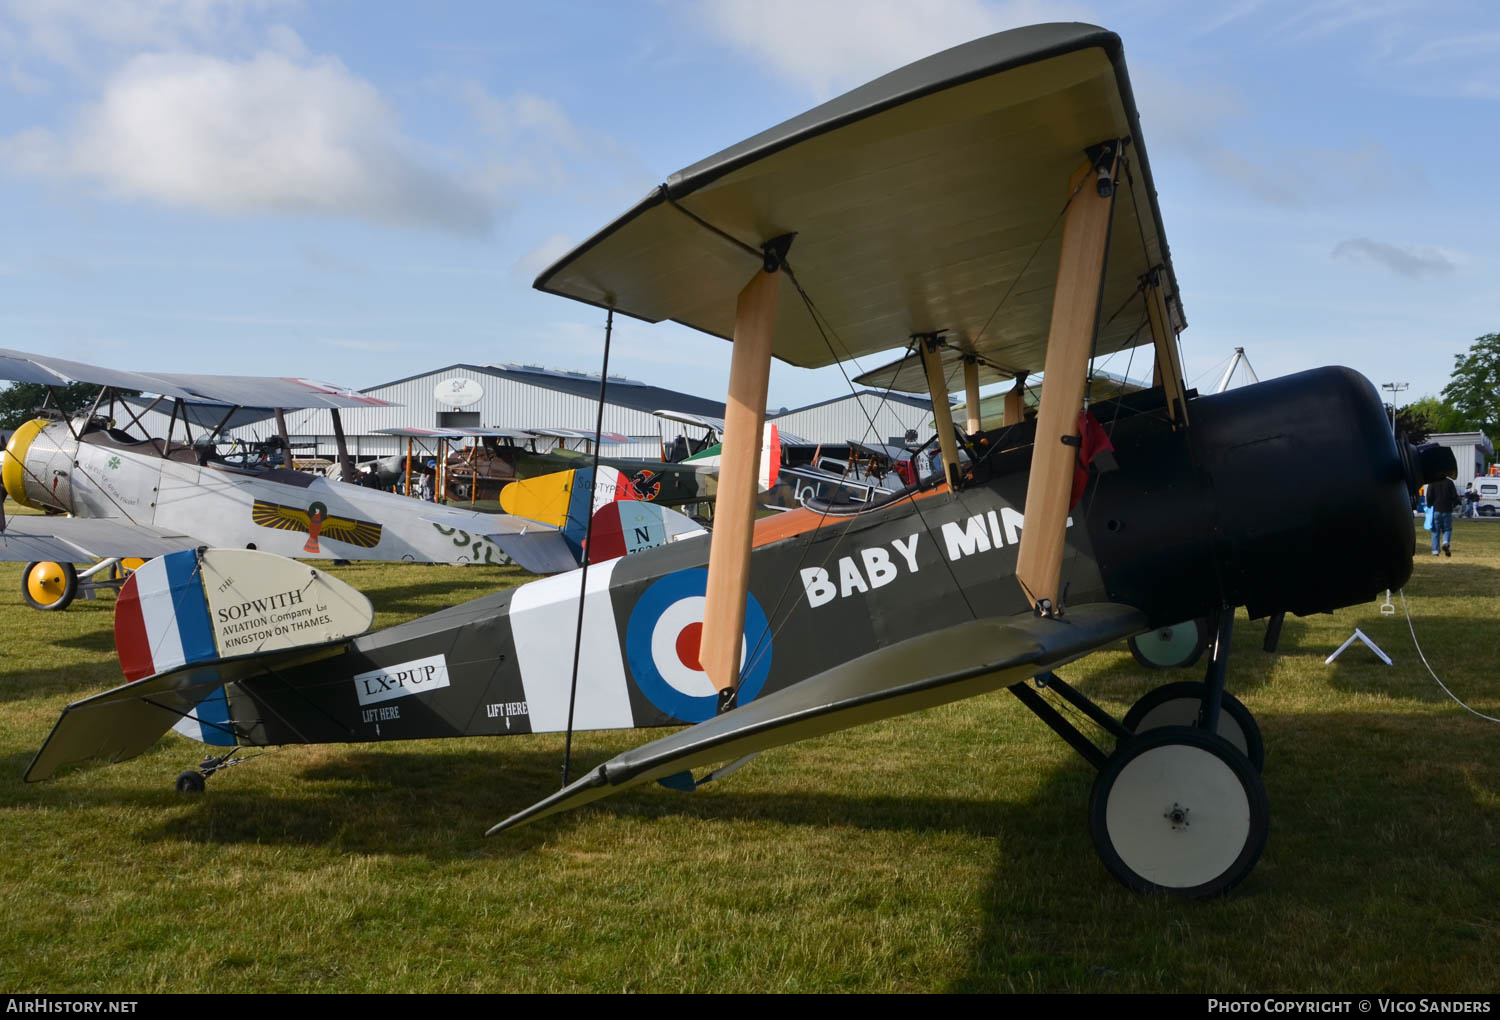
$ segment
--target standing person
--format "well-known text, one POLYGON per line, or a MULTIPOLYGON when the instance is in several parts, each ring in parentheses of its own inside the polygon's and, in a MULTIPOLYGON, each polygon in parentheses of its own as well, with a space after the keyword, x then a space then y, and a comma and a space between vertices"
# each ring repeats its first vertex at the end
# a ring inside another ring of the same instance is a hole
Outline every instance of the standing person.
POLYGON ((1453 512, 1461 502, 1452 478, 1442 478, 1428 486, 1427 495, 1428 504, 1433 508, 1432 543, 1432 556, 1439 556, 1439 546, 1444 555, 1451 557, 1451 537, 1453 512))
POLYGON ((1473 482, 1467 484, 1466 489, 1463 495, 1463 512, 1462 516, 1466 519, 1471 519, 1475 517, 1475 507, 1479 495, 1475 492, 1473 482))

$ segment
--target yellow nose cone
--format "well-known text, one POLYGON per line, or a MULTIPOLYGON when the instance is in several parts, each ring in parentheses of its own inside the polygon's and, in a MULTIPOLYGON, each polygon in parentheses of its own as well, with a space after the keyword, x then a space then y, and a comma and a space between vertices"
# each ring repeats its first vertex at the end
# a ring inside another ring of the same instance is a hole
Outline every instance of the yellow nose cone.
POLYGON ((34 419, 23 424, 15 430, 5 448, 5 456, 0 461, 0 481, 7 495, 21 505, 36 508, 25 496, 25 458, 34 439, 48 423, 46 419, 34 419))
POLYGON ((37 564, 26 577, 27 591, 35 602, 43 606, 54 604, 62 598, 66 587, 66 575, 61 564, 53 562, 43 562, 37 564))

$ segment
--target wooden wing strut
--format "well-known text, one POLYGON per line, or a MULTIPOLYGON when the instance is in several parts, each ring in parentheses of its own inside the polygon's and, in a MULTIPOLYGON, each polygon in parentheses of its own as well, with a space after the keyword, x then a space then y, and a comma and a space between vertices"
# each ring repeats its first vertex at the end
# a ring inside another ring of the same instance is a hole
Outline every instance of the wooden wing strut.
MULTIPOLYGON (((1031 604, 1047 613, 1059 608, 1060 573, 1075 460, 1078 418, 1082 407, 1086 370, 1098 322, 1099 297, 1108 243, 1115 188, 1099 189, 1090 178, 1098 171, 1092 161, 1076 171, 1068 185, 1073 196, 1065 216, 1033 453, 1024 512, 1025 521, 1015 574, 1031 604)), ((1104 169, 1112 182, 1117 146, 1104 169)))
POLYGON ((700 663, 720 694, 735 688, 739 673, 751 555, 759 463, 773 345, 778 291, 782 275, 779 270, 760 269, 738 295, 731 366, 722 437, 722 448, 707 585, 704 623, 700 641, 700 663))

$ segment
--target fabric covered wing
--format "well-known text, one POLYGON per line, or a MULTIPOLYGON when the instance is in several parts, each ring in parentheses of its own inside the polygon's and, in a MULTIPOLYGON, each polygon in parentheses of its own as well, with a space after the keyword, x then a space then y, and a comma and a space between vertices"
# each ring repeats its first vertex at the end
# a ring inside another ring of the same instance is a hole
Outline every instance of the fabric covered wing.
POLYGON ((1138 609, 1111 603, 1076 607, 1060 620, 1029 615, 972 621, 914 637, 847 662, 715 718, 617 756, 555 794, 493 827, 490 834, 545 816, 586 804, 634 785, 780 745, 994 691, 1003 686, 1056 667, 1110 643, 1144 630, 1148 621, 1138 609))
MULTIPOLYGON (((1083 164, 1088 147, 1129 136, 1130 182, 1114 209, 1112 248, 1100 297, 1105 316, 1131 299, 1145 274, 1163 268, 1171 318, 1183 323, 1170 259, 1119 38, 1092 25, 1035 25, 978 39, 901 68, 679 172, 626 213, 540 275, 536 287, 651 321, 671 319, 726 339, 733 334, 736 297, 761 262, 760 247, 780 234, 795 233, 788 261, 818 311, 819 321, 789 292, 777 303, 774 354, 791 363, 811 368, 892 348, 916 333, 945 332, 951 344, 1010 371, 1042 369, 1059 262, 1059 219, 1070 175, 1083 164), (837 352, 823 333, 839 338, 837 352)), ((1102 323, 1095 349, 1101 356, 1132 343, 1139 314, 1128 314, 1102 323)))
POLYGON ((146 559, 202 545, 202 541, 192 536, 169 530, 112 519, 89 519, 42 516, 7 516, 4 530, 0 532, 0 561, 25 562, 37 561, 76 562, 99 558, 136 557, 146 559))

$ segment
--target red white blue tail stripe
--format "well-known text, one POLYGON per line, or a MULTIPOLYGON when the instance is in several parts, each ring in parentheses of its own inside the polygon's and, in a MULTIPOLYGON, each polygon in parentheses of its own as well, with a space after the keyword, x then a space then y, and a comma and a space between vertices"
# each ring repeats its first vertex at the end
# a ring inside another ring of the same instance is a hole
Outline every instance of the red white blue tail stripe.
POLYGON ((122 586, 115 614, 115 639, 121 665, 127 681, 136 681, 182 665, 215 660, 218 656, 196 551, 186 550, 153 559, 136 570, 122 586))

